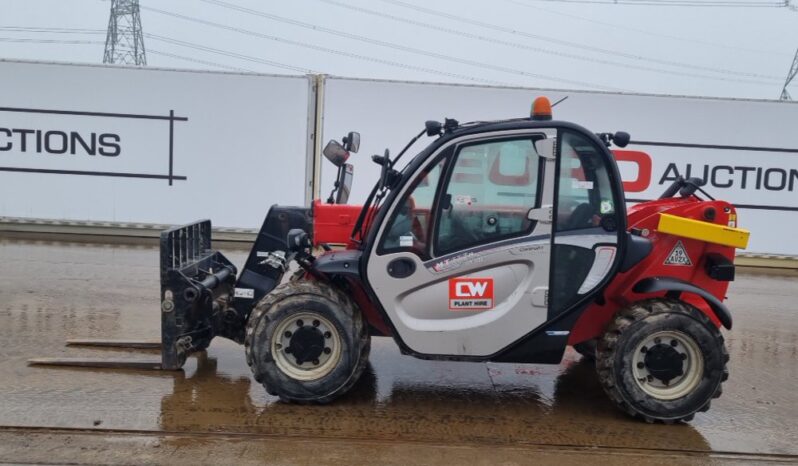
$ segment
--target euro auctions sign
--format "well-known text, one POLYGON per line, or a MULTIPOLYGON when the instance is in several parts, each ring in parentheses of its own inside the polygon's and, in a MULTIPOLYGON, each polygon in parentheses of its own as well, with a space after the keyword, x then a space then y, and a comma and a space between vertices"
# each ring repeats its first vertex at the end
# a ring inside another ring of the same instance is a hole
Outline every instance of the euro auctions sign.
POLYGON ((167 180, 170 186, 177 180, 185 181, 188 177, 174 174, 175 152, 175 122, 187 122, 188 118, 175 115, 174 110, 163 110, 161 114, 131 114, 119 112, 100 112, 66 109, 52 109, 21 107, 0 107, 0 172, 23 173, 38 175, 49 175, 137 179, 158 179, 167 180))
POLYGON ((679 176, 698 178, 703 182, 701 197, 710 196, 730 202, 737 208, 738 226, 752 231, 748 250, 739 252, 798 255, 798 243, 792 240, 791 232, 798 227, 798 142, 778 146, 760 145, 742 145, 633 140, 635 136, 628 149, 613 151, 622 177, 627 203, 631 204, 658 198, 679 176))
MULTIPOLYGON (((779 206, 790 198, 774 198, 771 205, 757 194, 780 193, 793 193, 798 191, 798 160, 798 149, 791 150, 784 148, 716 146, 711 149, 735 152, 753 151, 792 154, 796 159, 782 158, 770 164, 761 162, 768 157, 759 157, 760 161, 740 161, 735 164, 735 157, 728 157, 725 161, 712 163, 693 161, 659 163, 655 170, 652 156, 647 151, 614 150, 613 153, 620 168, 632 163, 635 167, 633 175, 622 176, 625 191, 628 197, 633 197, 637 193, 643 193, 656 186, 664 189, 679 177, 689 178, 693 177, 702 180, 704 188, 735 191, 741 194, 748 193, 748 202, 761 198, 766 204, 737 203, 737 207, 779 210, 797 206, 779 206)), ((706 149, 700 145, 683 144, 682 148, 706 149)), ((651 153, 657 153, 655 148, 651 153)))
POLYGON ((493 278, 453 278, 449 280, 449 309, 453 311, 470 310, 481 310, 492 309, 494 306, 494 293, 493 278))

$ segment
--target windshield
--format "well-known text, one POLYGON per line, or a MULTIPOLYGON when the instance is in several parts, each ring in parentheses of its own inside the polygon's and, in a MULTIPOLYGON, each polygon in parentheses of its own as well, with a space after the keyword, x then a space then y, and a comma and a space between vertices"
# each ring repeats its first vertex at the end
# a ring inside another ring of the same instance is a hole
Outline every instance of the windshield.
MULTIPOLYGON (((354 228, 352 232, 352 240, 358 243, 362 243, 369 226, 381 209, 383 200, 387 194, 392 188, 391 183, 386 183, 386 186, 381 186, 381 179, 378 179, 366 200, 354 228)), ((436 146, 433 142, 424 149, 411 158, 407 160, 401 171, 396 172, 398 176, 394 184, 397 185, 407 176, 409 167, 413 166, 413 161, 428 154, 436 146)), ((427 132, 424 130, 410 140, 404 148, 390 163, 390 168, 386 167, 387 170, 395 170, 393 167, 410 148, 416 142, 427 132)))

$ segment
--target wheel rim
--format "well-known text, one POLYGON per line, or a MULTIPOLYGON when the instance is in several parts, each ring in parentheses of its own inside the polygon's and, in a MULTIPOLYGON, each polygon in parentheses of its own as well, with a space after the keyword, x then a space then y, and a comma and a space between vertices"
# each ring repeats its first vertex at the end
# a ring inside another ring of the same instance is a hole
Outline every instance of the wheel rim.
POLYGON ((277 366, 283 373, 296 380, 308 381, 319 379, 329 374, 339 363, 341 356, 341 337, 335 326, 326 318, 315 312, 299 312, 284 319, 277 327, 271 343, 271 353, 277 366))
POLYGON ((703 378, 704 362, 700 348, 692 337, 680 331, 661 331, 652 334, 645 338, 635 349, 633 360, 633 375, 638 385, 646 394, 661 400, 673 400, 687 395, 692 392, 703 378))

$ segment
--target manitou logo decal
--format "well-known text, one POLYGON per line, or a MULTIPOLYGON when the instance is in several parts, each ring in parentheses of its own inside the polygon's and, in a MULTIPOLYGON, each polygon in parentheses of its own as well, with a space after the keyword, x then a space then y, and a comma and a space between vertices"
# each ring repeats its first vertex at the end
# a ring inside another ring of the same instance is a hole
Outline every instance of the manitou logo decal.
POLYGON ((454 311, 463 310, 477 310, 492 309, 494 305, 493 278, 453 278, 449 280, 449 309, 454 311))

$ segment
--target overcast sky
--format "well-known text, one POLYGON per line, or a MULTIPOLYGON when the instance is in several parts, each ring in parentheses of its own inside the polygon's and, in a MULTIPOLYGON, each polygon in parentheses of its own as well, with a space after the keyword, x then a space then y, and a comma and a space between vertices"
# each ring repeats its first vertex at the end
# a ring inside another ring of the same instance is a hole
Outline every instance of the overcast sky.
MULTIPOLYGON (((633 2, 659 3, 677 0, 620 0, 620 4, 608 4, 601 0, 494 0, 490 1, 422 0, 308 0, 276 1, 234 0, 141 0, 141 14, 149 67, 232 69, 281 74, 312 72, 368 78, 579 89, 619 90, 636 92, 777 99, 798 44, 798 13, 790 8, 771 7, 779 0, 728 0, 756 7, 730 6, 719 7, 622 4, 633 2)), ((101 63, 110 4, 108 0, 0 0, 0 58, 101 63)), ((689 4, 721 0, 684 0, 689 4)), ((790 89, 798 96, 798 78, 790 89)))

